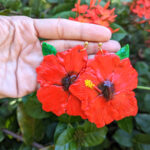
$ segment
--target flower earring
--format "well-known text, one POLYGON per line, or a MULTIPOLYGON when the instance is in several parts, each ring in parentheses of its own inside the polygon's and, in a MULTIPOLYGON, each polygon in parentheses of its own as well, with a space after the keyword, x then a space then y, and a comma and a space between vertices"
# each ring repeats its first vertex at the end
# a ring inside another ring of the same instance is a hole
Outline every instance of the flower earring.
POLYGON ((83 51, 87 49, 89 43, 87 42, 89 41, 85 41, 84 46, 84 48, 79 51, 83 51))
POLYGON ((129 46, 127 45, 121 49, 116 53, 110 53, 102 49, 102 43, 98 43, 98 52, 93 59, 89 60, 86 49, 88 48, 88 42, 84 42, 84 46, 79 45, 65 51, 57 52, 53 46, 43 43, 42 50, 44 57, 43 61, 40 65, 36 70, 37 74, 37 80, 40 84, 40 88, 38 89, 37 94, 38 100, 42 103, 42 107, 44 111, 48 112, 52 112, 58 116, 68 113, 66 114, 73 116, 80 116, 84 119, 88 119, 90 122, 95 123, 98 128, 102 127, 110 123, 115 120, 119 120, 125 117, 130 116, 135 116, 138 110, 137 103, 133 89, 137 88, 137 72, 132 66, 129 59, 129 46))
POLYGON ((98 42, 98 50, 100 50, 103 55, 102 45, 104 44, 100 42, 99 44, 98 42))
MULTIPOLYGON (((103 55, 102 45, 104 44, 100 42, 98 44, 98 50, 100 50, 103 55)), ((85 40, 84 47, 81 51, 86 50, 89 44, 87 40, 86 42, 85 40)))

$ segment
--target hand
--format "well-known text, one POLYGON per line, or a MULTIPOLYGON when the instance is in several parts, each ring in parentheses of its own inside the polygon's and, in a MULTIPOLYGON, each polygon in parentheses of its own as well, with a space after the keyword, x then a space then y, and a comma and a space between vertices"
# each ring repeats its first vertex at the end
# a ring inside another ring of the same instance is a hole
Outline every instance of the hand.
POLYGON ((108 51, 114 52, 120 49, 119 43, 115 41, 109 41, 111 37, 111 32, 106 28, 102 26, 90 24, 76 22, 64 19, 32 19, 24 16, 8 17, 4 16, 0 16, 0 98, 9 97, 21 97, 36 90, 37 86, 36 77, 36 73, 35 68, 39 65, 42 60, 41 43, 39 39, 40 38, 48 39, 48 43, 55 46, 58 51, 62 51, 72 47, 79 44, 83 45, 85 40, 90 42, 88 48, 88 54, 94 54, 98 51, 97 43, 93 42, 104 42, 103 49, 110 50, 108 51))

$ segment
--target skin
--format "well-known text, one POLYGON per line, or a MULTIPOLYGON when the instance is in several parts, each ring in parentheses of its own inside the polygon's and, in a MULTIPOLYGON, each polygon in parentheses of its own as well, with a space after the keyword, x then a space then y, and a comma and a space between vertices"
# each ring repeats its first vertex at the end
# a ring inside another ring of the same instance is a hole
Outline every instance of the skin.
POLYGON ((43 58, 41 50, 41 42, 39 38, 47 39, 48 43, 56 47, 57 51, 63 51, 72 47, 76 45, 83 45, 85 40, 90 42, 87 48, 87 51, 89 55, 89 58, 92 58, 94 54, 98 51, 98 46, 97 42, 103 42, 102 48, 107 50, 111 52, 115 52, 120 49, 120 45, 118 42, 110 40, 111 36, 111 32, 106 28, 102 26, 98 25, 83 23, 76 22, 64 19, 33 19, 28 17, 22 16, 14 16, 10 17, 4 16, 0 16, 0 86, 0 98, 9 97, 21 97, 26 95, 36 90, 37 88, 36 73, 35 68, 39 65, 43 58))

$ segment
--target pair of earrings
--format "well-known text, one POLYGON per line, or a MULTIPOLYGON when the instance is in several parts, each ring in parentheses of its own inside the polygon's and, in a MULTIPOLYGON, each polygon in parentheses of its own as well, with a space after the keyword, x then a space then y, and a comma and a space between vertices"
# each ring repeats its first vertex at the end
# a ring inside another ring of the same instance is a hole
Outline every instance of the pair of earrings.
MULTIPOLYGON (((120 49, 120 50, 115 53, 115 54, 119 56, 121 60, 127 58, 129 58, 129 52, 130 54, 129 45, 128 44, 126 45, 120 49)), ((99 44, 98 42, 98 50, 100 50, 103 55, 104 53, 102 49, 102 45, 104 45, 100 42, 99 44)), ((86 42, 85 41, 83 50, 86 50, 88 46, 88 42, 86 42)))
MULTIPOLYGON (((99 44, 98 42, 98 50, 100 50, 103 55, 102 45, 104 45, 100 42, 99 44)), ((86 41, 84 44, 84 49, 82 50, 86 50, 88 46, 89 43, 86 41)))

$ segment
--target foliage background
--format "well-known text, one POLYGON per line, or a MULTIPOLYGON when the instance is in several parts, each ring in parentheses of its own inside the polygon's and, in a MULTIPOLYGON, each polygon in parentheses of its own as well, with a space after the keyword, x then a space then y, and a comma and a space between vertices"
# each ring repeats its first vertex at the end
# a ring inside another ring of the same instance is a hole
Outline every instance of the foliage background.
MULTIPOLYGON (((142 90, 136 90, 136 96, 138 100, 139 112, 137 116, 133 118, 133 117, 126 118, 118 122, 114 122, 102 129, 98 129, 92 124, 88 122, 84 122, 80 117, 71 117, 64 115, 58 118, 51 113, 42 112, 40 103, 38 102, 34 93, 19 99, 12 99, 8 98, 0 100, 0 150, 35 150, 42 145, 44 148, 41 147, 42 150, 48 150, 52 149, 61 150, 75 150, 79 149, 84 150, 150 150, 150 92, 142 90), (14 138, 16 134, 20 136, 15 138, 14 138), (39 147, 36 142, 41 144, 39 147), (6 132, 11 130, 11 133, 6 132)), ((111 0, 111 8, 116 7, 116 13, 118 16, 115 23, 111 26, 116 27, 120 26, 120 31, 114 34, 112 38, 119 41, 123 45, 130 43, 131 53, 130 57, 139 74, 139 85, 150 86, 150 34, 145 30, 149 27, 146 25, 136 23, 137 16, 131 13, 128 4, 131 0, 111 0)), ((75 13, 71 11, 76 0, 0 0, 0 15, 24 15, 36 18, 59 18, 57 17, 66 18, 75 16, 75 13)), ((82 3, 89 4, 89 0, 82 0, 82 3)), ((106 1, 104 0, 100 3, 104 5, 106 1)))

